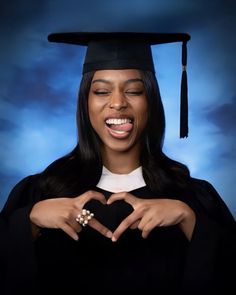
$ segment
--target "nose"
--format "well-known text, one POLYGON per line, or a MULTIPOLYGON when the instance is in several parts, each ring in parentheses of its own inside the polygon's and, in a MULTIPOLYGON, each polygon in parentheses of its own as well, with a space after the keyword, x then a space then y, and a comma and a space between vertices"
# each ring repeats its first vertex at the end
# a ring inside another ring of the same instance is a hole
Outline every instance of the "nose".
POLYGON ((123 93, 119 91, 116 92, 111 95, 110 100, 109 107, 116 110, 119 110, 127 107, 127 102, 125 97, 123 93))

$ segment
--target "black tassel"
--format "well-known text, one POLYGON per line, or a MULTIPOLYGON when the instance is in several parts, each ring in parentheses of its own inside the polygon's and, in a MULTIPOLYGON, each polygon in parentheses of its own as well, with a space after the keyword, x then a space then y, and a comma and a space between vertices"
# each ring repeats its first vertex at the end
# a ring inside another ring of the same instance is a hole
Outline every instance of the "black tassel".
POLYGON ((187 62, 187 42, 183 42, 182 47, 182 69, 181 88, 181 92, 180 111, 180 138, 188 137, 188 91, 187 74, 186 70, 187 62))

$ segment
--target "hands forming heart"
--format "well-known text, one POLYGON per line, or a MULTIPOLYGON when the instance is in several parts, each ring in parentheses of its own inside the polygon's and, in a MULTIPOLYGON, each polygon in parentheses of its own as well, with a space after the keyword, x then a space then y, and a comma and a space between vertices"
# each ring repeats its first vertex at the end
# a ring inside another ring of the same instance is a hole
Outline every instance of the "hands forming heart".
POLYGON ((105 205, 110 205, 115 202, 122 200, 132 206, 133 211, 126 217, 123 220, 113 232, 108 228, 96 219, 96 212, 95 212, 95 217, 90 220, 88 225, 106 237, 111 239, 113 242, 117 241, 122 234, 129 228, 134 229, 139 229, 142 233, 142 238, 147 238, 152 229, 158 226, 169 226, 179 224, 188 239, 191 238, 192 233, 195 222, 195 215, 191 208, 185 203, 179 200, 167 199, 146 199, 138 198, 131 194, 126 192, 112 194, 108 200, 100 192, 94 191, 88 191, 83 194, 75 198, 61 198, 47 199, 39 202, 34 205, 31 211, 30 216, 31 223, 35 226, 41 228, 60 228, 71 237, 75 240, 79 239, 79 234, 83 227, 76 221, 76 217, 90 200, 96 200, 105 205))

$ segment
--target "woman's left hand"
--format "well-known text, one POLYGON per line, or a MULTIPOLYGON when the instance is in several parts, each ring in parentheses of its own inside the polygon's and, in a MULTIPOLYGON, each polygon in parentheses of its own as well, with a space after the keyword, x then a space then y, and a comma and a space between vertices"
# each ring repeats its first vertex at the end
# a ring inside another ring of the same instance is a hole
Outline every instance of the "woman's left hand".
POLYGON ((185 203, 179 200, 161 198, 163 199, 144 199, 138 198, 129 193, 125 192, 117 193, 111 195, 107 202, 108 206, 114 202, 119 200, 123 200, 129 204, 133 207, 134 211, 124 219, 113 233, 112 241, 117 241, 121 235, 125 230, 129 228, 133 229, 137 228, 142 231, 142 237, 147 238, 149 234, 155 227, 176 225, 178 224, 188 240, 191 240, 192 235, 196 220, 195 212, 185 203))

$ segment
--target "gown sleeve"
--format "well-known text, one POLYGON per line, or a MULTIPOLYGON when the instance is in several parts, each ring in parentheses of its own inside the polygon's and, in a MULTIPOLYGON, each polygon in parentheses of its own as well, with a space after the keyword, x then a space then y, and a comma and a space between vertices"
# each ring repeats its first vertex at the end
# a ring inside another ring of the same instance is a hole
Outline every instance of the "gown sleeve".
POLYGON ((2 283, 0 285, 6 287, 2 294, 18 294, 17 290, 25 290, 25 294, 31 293, 36 271, 34 263, 34 254, 33 239, 31 231, 31 225, 29 216, 32 206, 40 199, 40 193, 37 185, 38 175, 31 175, 20 181, 11 191, 6 203, 0 214, 0 231, 1 235, 0 260, 0 270, 2 283))
POLYGON ((210 294, 236 294, 235 276, 236 260, 236 225, 235 220, 225 203, 215 189, 209 182, 201 180, 195 180, 194 188, 197 205, 195 205, 196 223, 191 241, 189 247, 187 255, 184 281, 186 289, 191 290, 192 294, 199 294, 200 291, 204 290, 210 294))

